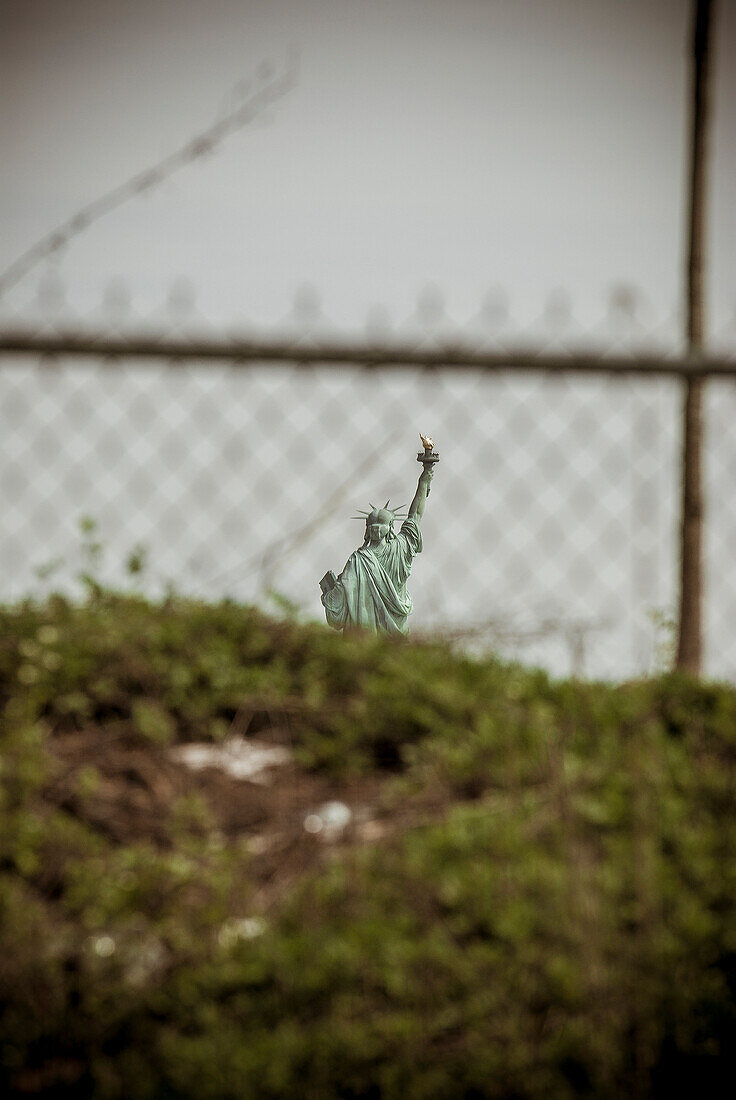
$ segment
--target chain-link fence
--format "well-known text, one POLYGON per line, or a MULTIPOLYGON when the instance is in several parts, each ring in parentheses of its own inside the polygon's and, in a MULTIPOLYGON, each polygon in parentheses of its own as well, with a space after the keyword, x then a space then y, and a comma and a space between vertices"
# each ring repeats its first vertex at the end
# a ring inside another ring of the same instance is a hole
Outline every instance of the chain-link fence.
MULTIPOLYGON (((266 339, 203 336, 191 325, 172 347, 176 324, 113 328, 94 319, 41 328, 36 318, 4 320, 0 364, 0 432, 2 504, 2 599, 72 587, 93 554, 101 582, 161 592, 168 586, 200 596, 293 605, 308 617, 323 618, 318 581, 328 568, 338 572, 364 535, 361 524, 349 518, 372 502, 408 503, 415 490, 420 429, 434 436, 441 458, 423 522, 426 550, 416 559, 409 585, 415 604, 413 632, 440 630, 563 673, 620 679, 666 665, 674 642, 677 584, 682 382, 673 359, 675 326, 644 329, 628 307, 628 330, 614 314, 595 330, 574 329, 518 332, 497 312, 496 333, 433 323, 426 309, 405 329, 377 330, 348 341, 311 322, 301 307, 266 339), (96 521, 95 540, 79 536, 83 515, 96 521)), ((736 542, 736 376, 709 378, 706 391, 706 673, 736 680, 736 588, 732 567, 736 542)))

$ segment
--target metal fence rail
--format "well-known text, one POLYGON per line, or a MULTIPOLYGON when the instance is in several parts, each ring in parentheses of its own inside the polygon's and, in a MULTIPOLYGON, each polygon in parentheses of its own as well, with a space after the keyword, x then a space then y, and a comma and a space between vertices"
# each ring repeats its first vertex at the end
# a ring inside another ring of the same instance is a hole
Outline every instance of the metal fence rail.
POLYGON ((556 353, 539 346, 484 350, 450 341, 443 342, 441 347, 418 347, 410 342, 372 344, 365 341, 346 342, 340 339, 325 341, 226 340, 146 335, 112 336, 108 334, 62 332, 44 334, 0 330, 0 355, 58 356, 99 359, 119 359, 165 360, 184 365, 192 361, 222 361, 239 364, 262 363, 317 365, 323 367, 361 366, 367 368, 431 368, 492 371, 552 372, 559 373, 663 376, 667 377, 736 378, 736 359, 723 355, 686 355, 676 358, 656 352, 604 353, 597 346, 556 353))

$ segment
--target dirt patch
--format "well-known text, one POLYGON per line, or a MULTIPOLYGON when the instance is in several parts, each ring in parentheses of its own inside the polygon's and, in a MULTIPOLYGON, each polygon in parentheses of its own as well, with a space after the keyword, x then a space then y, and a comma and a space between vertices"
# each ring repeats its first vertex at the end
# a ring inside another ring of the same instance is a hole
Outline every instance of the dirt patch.
POLYGON ((172 825, 184 800, 196 795, 204 808, 202 829, 231 843, 241 842, 251 856, 250 869, 259 888, 255 904, 265 910, 295 879, 343 846, 375 842, 390 831, 384 788, 387 780, 370 777, 345 783, 301 770, 292 762, 281 763, 249 778, 236 778, 219 766, 190 766, 174 748, 131 744, 130 739, 93 726, 80 732, 59 734, 48 742, 56 772, 41 793, 45 804, 65 809, 118 844, 147 841, 166 848, 172 845, 172 825))

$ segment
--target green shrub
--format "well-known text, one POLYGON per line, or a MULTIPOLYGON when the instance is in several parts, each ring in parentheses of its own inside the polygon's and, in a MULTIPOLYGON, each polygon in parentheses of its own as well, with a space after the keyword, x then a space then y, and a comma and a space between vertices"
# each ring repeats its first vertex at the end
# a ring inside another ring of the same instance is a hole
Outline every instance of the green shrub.
POLYGON ((320 626, 278 621, 228 602, 214 606, 173 598, 159 605, 95 589, 83 606, 59 598, 0 609, 0 986, 0 1058, 5 1091, 27 1095, 121 1098, 452 1097, 670 1096, 676 1090, 716 1096, 716 1071, 734 1070, 736 963, 736 689, 674 676, 618 686, 553 681, 535 670, 458 656, 444 645, 336 637, 320 626), (345 844, 297 881, 264 912, 258 908, 260 884, 247 846, 216 836, 207 805, 192 795, 161 804, 162 838, 119 844, 90 809, 104 794, 105 780, 92 759, 76 773, 65 798, 56 795, 65 773, 56 746, 86 730, 127 752, 161 757, 173 741, 221 739, 230 729, 290 743, 302 769, 337 784, 380 779, 387 836, 372 845, 345 844))

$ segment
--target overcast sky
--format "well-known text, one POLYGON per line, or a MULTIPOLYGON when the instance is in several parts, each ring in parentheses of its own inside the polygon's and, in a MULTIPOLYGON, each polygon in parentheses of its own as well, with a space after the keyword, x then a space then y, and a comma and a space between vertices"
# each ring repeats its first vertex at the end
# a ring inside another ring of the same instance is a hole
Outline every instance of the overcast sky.
MULTIPOLYGON (((0 217, 0 268, 89 201, 175 148, 226 108, 237 82, 253 78, 264 59, 280 64, 293 46, 301 56, 298 85, 257 123, 228 139, 209 160, 189 166, 151 195, 135 200, 76 238, 59 263, 70 299, 85 310, 97 304, 109 279, 120 275, 132 286, 137 310, 148 313, 164 300, 172 281, 183 276, 196 287, 199 310, 213 319, 276 321, 288 311, 296 289, 306 283, 318 287, 326 313, 340 322, 359 323, 375 303, 384 303, 395 321, 411 312, 419 289, 430 282, 442 288, 451 314, 461 320, 475 313, 489 287, 504 287, 519 318, 540 312, 547 292, 564 287, 585 324, 597 319, 612 283, 637 284, 658 316, 675 306, 680 296, 684 221, 690 4, 685 0, 151 0, 0 0, 0 137, 3 183, 0 217)), ((736 293, 736 0, 720 0, 717 12, 710 219, 712 314, 718 327, 732 317, 736 293)), ((14 290, 11 301, 20 306, 35 292, 36 275, 14 290)))

